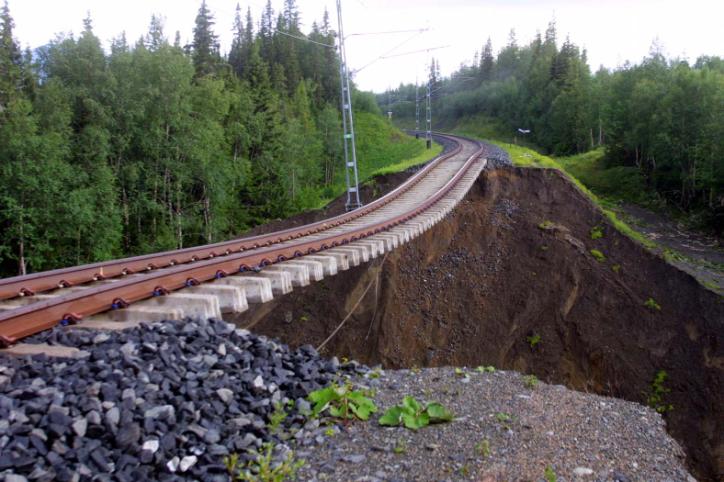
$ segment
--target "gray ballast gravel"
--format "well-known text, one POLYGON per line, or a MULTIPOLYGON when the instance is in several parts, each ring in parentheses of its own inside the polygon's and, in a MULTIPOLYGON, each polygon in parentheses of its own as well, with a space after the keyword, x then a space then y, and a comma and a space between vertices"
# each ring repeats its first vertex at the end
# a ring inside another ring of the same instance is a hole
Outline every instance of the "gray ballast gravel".
POLYGON ((515 372, 480 373, 466 369, 466 376, 457 375, 452 368, 416 370, 382 371, 379 378, 358 379, 358 383, 376 390, 375 400, 381 410, 371 421, 351 423, 338 434, 327 439, 323 446, 306 451, 300 447, 296 454, 307 459, 300 473, 300 480, 355 481, 442 481, 446 480, 505 481, 545 481, 546 469, 555 474, 557 481, 693 481, 684 466, 684 454, 679 445, 666 433, 664 420, 655 411, 636 403, 572 391, 562 386, 539 383, 532 389, 527 387, 522 376, 515 372), (417 431, 379 426, 377 420, 384 410, 400 402, 405 395, 411 395, 420 400, 441 402, 455 413, 456 419, 450 423, 425 427, 417 431))
MULTIPOLYGON (((282 424, 285 431, 299 430, 306 421, 297 407, 305 407, 308 393, 327 384, 341 368, 336 359, 323 359, 309 346, 295 350, 218 320, 167 321, 112 333, 56 329, 34 337, 28 341, 78 347, 89 353, 84 359, 65 359, 42 356, 0 357, 0 480, 65 481, 91 480, 108 481, 183 480, 225 481, 229 478, 223 459, 232 452, 248 458, 247 451, 269 441, 283 447, 283 442, 267 426, 275 404, 291 404, 290 415, 282 424)), ((365 371, 364 367, 348 366, 354 373, 365 371)))

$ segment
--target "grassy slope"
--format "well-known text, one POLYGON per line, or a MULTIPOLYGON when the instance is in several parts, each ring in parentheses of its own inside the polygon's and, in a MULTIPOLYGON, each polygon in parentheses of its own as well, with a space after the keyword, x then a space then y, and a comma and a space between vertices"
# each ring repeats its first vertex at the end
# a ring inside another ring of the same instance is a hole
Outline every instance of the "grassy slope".
MULTIPOLYGON (((424 163, 438 155, 443 147, 435 143, 430 151, 426 149, 424 139, 416 139, 403 133, 381 116, 364 112, 355 114, 355 132, 359 181, 363 183, 376 175, 398 172, 415 165, 424 163)), ((303 210, 311 208, 321 208, 346 191, 346 187, 343 170, 336 177, 334 185, 317 189, 310 203, 303 210)))

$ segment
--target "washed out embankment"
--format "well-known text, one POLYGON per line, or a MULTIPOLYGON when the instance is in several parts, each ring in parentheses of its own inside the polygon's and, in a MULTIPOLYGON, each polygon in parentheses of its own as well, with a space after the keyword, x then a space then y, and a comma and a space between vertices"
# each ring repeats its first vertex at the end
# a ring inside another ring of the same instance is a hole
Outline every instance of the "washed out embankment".
POLYGON ((236 322, 262 334, 273 336, 293 345, 321 343, 362 299, 345 325, 325 347, 325 352, 391 368, 418 366, 477 365, 484 364, 534 374, 547 381, 564 384, 572 388, 646 403, 654 388, 652 383, 657 372, 667 372, 660 404, 674 407, 665 414, 670 433, 686 447, 691 467, 699 478, 714 480, 723 473, 722 413, 724 356, 720 347, 724 314, 723 299, 614 229, 582 192, 554 170, 506 168, 485 172, 447 220, 390 254, 243 313, 236 322))

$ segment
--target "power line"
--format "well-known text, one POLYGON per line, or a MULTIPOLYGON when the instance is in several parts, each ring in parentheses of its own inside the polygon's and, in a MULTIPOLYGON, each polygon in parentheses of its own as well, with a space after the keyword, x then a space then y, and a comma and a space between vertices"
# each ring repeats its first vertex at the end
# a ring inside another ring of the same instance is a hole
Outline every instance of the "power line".
POLYGON ((378 61, 386 58, 390 58, 386 56, 396 50, 407 43, 411 41, 423 32, 418 30, 414 35, 408 38, 385 52, 381 55, 375 58, 366 64, 359 68, 354 70, 353 75, 368 67, 378 61))
POLYGON ((379 35, 394 34, 409 33, 418 32, 420 33, 431 30, 428 28, 422 28, 420 29, 412 29, 404 30, 386 31, 372 32, 354 33, 347 35, 346 38, 354 36, 360 36, 379 35))
POLYGON ((387 59, 408 55, 423 52, 429 52, 435 50, 442 49, 450 47, 450 45, 446 45, 444 46, 434 47, 432 48, 422 49, 391 55, 387 55, 380 57, 383 59, 387 59))
POLYGON ((334 45, 316 41, 308 38, 287 33, 281 30, 276 30, 275 33, 279 33, 292 38, 313 43, 322 46, 329 48, 336 49, 336 46, 334 45))

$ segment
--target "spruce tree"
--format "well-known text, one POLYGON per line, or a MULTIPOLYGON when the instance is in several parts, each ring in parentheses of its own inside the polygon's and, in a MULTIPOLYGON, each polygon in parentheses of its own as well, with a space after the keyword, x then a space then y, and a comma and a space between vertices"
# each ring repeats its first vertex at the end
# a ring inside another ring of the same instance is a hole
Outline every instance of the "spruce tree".
POLYGON ((214 73, 219 62, 219 49, 218 38, 213 31, 214 19, 206 4, 206 0, 203 0, 195 20, 194 34, 192 46, 192 56, 197 78, 214 73))
POLYGON ((483 49, 483 50, 480 62, 480 76, 483 81, 489 81, 493 79, 495 63, 495 59, 493 55, 493 51, 492 44, 490 37, 488 37, 487 41, 483 49))

